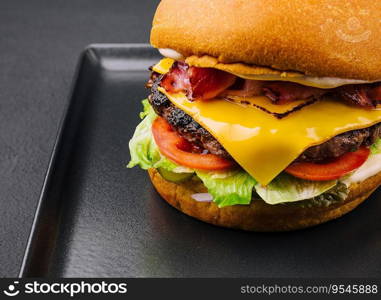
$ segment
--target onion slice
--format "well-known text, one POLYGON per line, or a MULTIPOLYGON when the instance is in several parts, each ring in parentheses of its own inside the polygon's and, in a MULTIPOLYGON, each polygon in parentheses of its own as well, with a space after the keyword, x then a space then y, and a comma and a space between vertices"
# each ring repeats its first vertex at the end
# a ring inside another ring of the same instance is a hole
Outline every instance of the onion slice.
POLYGON ((199 202, 212 202, 213 200, 213 198, 211 194, 207 193, 195 193, 197 194, 193 194, 191 197, 195 200, 199 202))

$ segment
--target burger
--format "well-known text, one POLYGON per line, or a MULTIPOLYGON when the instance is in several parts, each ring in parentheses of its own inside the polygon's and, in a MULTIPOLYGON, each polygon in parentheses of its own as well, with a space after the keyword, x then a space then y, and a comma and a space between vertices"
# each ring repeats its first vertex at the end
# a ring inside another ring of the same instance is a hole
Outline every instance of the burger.
POLYGON ((151 181, 160 195, 171 205, 190 216, 215 225, 254 231, 286 231, 310 227, 342 216, 363 202, 381 183, 381 41, 381 3, 358 0, 344 2, 337 0, 295 1, 281 0, 162 0, 156 12, 151 33, 151 43, 164 56, 152 69, 147 85, 151 93, 143 103, 142 119, 130 142, 131 160, 128 167, 139 166, 148 171, 151 181))

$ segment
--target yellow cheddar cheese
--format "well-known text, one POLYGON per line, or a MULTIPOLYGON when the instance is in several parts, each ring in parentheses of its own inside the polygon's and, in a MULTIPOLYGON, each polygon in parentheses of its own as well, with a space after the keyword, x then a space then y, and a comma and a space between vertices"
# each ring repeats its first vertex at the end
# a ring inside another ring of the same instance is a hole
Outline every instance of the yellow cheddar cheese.
POLYGON ((157 64, 152 67, 152 70, 160 74, 164 74, 169 72, 170 69, 174 62, 174 60, 170 58, 163 58, 165 59, 161 59, 157 64))
POLYGON ((222 99, 217 99, 206 101, 189 101, 183 93, 175 94, 169 94, 163 88, 159 88, 160 92, 164 93, 174 105, 181 109, 191 116, 217 139, 239 165, 263 185, 267 184, 281 172, 306 149, 314 145, 320 144, 338 134, 351 130, 368 127, 381 121, 381 110, 368 110, 355 107, 331 98, 325 98, 296 111, 282 119, 278 119, 269 114, 254 107, 247 107, 222 99))

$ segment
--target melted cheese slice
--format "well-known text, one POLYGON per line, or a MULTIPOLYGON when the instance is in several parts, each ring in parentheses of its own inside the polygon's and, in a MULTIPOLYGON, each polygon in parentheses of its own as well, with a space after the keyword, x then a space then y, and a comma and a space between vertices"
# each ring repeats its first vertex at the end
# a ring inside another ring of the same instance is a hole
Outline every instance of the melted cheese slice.
POLYGON ((163 58, 165 59, 161 59, 157 64, 152 67, 152 70, 158 73, 163 74, 168 73, 170 69, 174 62, 174 60, 170 58, 163 58))
POLYGON ((221 99, 190 102, 184 94, 168 94, 163 88, 159 88, 160 92, 164 93, 174 105, 181 109, 191 116, 217 139, 234 159, 240 165, 261 184, 266 185, 282 171, 306 149, 314 145, 320 144, 338 134, 351 130, 368 127, 381 121, 381 110, 367 110, 354 107, 330 98, 325 98, 299 110, 282 119, 278 119, 267 113, 253 107, 247 107, 221 99))

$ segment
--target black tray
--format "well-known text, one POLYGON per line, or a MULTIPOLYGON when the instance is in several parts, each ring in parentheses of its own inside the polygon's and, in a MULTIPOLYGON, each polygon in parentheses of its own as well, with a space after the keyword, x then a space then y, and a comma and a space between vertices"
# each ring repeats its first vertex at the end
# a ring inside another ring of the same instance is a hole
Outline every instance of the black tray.
POLYGON ((356 210, 342 218, 314 228, 288 233, 254 233, 225 229, 206 224, 186 216, 171 207, 160 198, 151 185, 146 172, 138 168, 130 169, 125 168, 129 158, 128 142, 139 120, 138 114, 141 109, 141 101, 148 93, 144 86, 149 74, 147 68, 159 59, 158 52, 146 45, 94 45, 86 49, 81 59, 68 109, 53 154, 42 193, 20 275, 24 277, 46 276, 51 277, 268 277, 381 277, 381 192, 377 192, 356 210))

